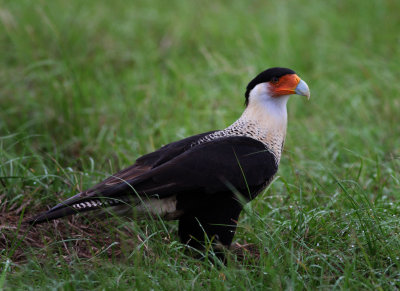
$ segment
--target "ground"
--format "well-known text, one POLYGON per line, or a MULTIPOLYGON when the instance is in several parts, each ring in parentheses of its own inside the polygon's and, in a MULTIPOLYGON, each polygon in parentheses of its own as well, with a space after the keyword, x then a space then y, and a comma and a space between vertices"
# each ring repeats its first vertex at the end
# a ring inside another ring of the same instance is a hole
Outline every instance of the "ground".
POLYGON ((0 289, 185 289, 205 290, 282 289, 395 289, 400 287, 400 204, 400 146, 399 83, 400 67, 400 22, 398 1, 278 1, 136 1, 3 1, 0 8, 0 289), (139 222, 115 219, 99 221, 88 216, 60 220, 32 230, 20 223, 23 217, 28 217, 90 186, 123 167, 132 164, 136 158, 165 144, 193 134, 226 127, 240 115, 243 109, 245 86, 259 72, 271 66, 289 67, 308 83, 311 91, 311 101, 294 95, 288 102, 289 123, 286 143, 279 171, 272 185, 247 207, 240 217, 235 246, 248 245, 248 254, 230 252, 226 266, 214 260, 212 252, 203 261, 177 241, 177 223, 152 220, 139 222))

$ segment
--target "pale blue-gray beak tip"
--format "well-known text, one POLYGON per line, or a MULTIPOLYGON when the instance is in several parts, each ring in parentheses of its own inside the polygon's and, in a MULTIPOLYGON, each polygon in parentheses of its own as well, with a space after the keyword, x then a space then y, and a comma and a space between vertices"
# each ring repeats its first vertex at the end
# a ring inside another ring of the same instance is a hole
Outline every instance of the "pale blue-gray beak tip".
POLYGON ((310 98, 310 91, 308 86, 307 83, 302 80, 301 79, 297 86, 295 90, 295 93, 299 95, 306 96, 308 101, 310 98))

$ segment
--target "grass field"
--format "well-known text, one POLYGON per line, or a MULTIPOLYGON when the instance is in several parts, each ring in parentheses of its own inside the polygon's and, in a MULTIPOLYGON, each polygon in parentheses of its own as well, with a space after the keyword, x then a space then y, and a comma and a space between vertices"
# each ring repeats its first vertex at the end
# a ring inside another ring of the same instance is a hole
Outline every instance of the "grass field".
POLYGON ((0 0, 0 202, 0 289, 48 289, 233 290, 394 289, 400 288, 400 113, 400 28, 400 1, 201 1, 77 1, 8 1, 0 0), (92 223, 90 219, 74 218, 78 227, 65 220, 35 230, 35 241, 28 240, 21 219, 58 202, 97 182, 121 168, 132 164, 136 158, 167 143, 193 134, 226 127, 240 115, 243 109, 245 85, 259 72, 274 65, 293 68, 311 87, 311 100, 294 96, 288 103, 289 124, 285 148, 278 175, 272 185, 247 207, 241 216, 235 241, 241 244, 250 243, 260 252, 259 256, 249 254, 242 260, 232 253, 226 266, 194 258, 178 240, 176 222, 147 221, 138 223, 114 220, 92 223))

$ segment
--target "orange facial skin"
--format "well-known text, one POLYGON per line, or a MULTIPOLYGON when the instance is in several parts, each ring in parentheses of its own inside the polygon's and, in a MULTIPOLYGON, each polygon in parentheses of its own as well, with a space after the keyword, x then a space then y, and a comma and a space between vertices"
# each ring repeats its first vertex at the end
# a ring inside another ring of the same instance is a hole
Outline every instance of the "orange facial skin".
POLYGON ((281 76, 277 82, 269 81, 270 87, 270 92, 272 97, 277 97, 285 95, 295 94, 295 90, 297 86, 300 81, 300 78, 295 74, 289 74, 287 75, 281 76))

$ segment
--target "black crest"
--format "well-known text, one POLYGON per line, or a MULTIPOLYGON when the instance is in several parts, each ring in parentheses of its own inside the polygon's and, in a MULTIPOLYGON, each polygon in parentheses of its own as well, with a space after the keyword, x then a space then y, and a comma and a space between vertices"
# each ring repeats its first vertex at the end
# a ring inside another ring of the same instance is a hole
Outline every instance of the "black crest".
POLYGON ((292 70, 287 68, 275 67, 274 68, 270 68, 264 71, 259 74, 247 85, 245 95, 246 99, 245 103, 247 107, 249 101, 250 100, 248 100, 250 92, 255 86, 261 83, 269 82, 273 77, 275 77, 279 78, 284 75, 289 74, 294 74, 296 73, 292 70))

